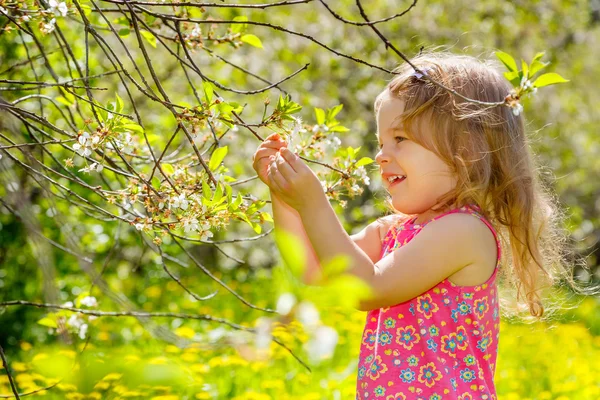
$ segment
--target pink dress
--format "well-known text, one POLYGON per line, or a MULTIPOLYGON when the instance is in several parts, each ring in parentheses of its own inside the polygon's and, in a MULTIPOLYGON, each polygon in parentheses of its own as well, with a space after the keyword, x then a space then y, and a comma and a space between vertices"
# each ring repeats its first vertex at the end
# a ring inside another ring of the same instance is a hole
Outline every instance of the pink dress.
POLYGON ((389 307, 368 311, 359 357, 356 399, 411 400, 492 400, 497 398, 493 379, 497 355, 499 335, 499 314, 496 278, 501 254, 497 235, 492 225, 476 211, 480 209, 474 205, 459 208, 438 216, 423 224, 413 224, 414 218, 391 227, 384 238, 381 258, 410 241, 426 224, 451 213, 468 213, 477 217, 490 228, 498 244, 496 266, 492 275, 485 283, 475 286, 458 286, 446 279, 414 299, 389 307))

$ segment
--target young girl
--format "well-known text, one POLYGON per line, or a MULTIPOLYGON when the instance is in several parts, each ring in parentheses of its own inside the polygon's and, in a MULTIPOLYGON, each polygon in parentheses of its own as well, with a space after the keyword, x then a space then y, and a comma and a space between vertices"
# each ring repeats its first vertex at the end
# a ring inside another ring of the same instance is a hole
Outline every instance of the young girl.
MULTIPOLYGON (((270 189, 276 227, 299 235, 309 257, 305 281, 310 284, 319 274, 319 265, 339 254, 346 254, 351 261, 349 272, 364 280, 372 289, 371 297, 361 300, 358 308, 367 312, 358 366, 357 399, 489 399, 496 399, 494 376, 499 339, 500 299, 497 286, 500 278, 517 291, 517 300, 523 300, 532 316, 543 317, 541 288, 549 287, 559 278, 570 278, 561 258, 564 239, 556 228, 556 211, 551 199, 540 187, 526 138, 522 115, 503 105, 491 107, 469 102, 432 83, 408 65, 403 65, 375 102, 379 148, 376 159, 394 214, 377 220, 357 234, 348 236, 330 205, 316 176, 306 164, 286 147, 286 143, 276 134, 270 136, 254 154, 254 166, 260 178, 270 189)), ((511 85, 493 65, 470 57, 441 53, 422 55, 410 61, 429 77, 468 98, 485 102, 502 102, 512 89, 511 85)))

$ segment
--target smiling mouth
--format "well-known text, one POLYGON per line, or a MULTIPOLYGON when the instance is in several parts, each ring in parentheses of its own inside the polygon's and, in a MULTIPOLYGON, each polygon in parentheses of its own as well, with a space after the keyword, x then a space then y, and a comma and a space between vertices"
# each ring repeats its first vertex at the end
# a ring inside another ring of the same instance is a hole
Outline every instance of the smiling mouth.
POLYGON ((389 186, 390 188, 402 182, 406 179, 406 176, 402 177, 397 177, 390 182, 388 181, 389 182, 389 186))

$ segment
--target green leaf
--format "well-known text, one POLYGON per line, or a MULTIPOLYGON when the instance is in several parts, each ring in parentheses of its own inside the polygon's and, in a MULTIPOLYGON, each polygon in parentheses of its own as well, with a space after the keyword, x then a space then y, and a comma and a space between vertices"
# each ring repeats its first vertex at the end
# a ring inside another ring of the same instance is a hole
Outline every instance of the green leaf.
MULTIPOLYGON (((231 29, 232 33, 239 33, 241 32, 247 28, 247 24, 241 23, 234 23, 236 24, 231 24, 231 29)), ((238 16, 234 18, 233 17, 233 21, 240 22, 245 22, 249 19, 245 16, 238 16)))
POLYGON ((130 32, 130 29, 128 28, 123 28, 118 31, 118 35, 121 37, 125 37, 129 36, 130 32))
POLYGON ((174 168, 171 164, 167 163, 163 163, 165 164, 162 164, 162 169, 165 173, 166 174, 170 176, 171 175, 175 172, 174 169, 174 168))
POLYGON ((506 53, 501 51, 496 51, 495 54, 500 61, 506 66, 509 71, 518 71, 517 65, 513 57, 506 53))
POLYGON ((261 41, 257 36, 250 34, 246 34, 241 37, 241 41, 242 41, 251 45, 258 48, 263 48, 262 42, 261 41))
POLYGON ((57 101, 67 106, 69 106, 73 105, 73 103, 68 101, 65 97, 61 96, 57 96, 59 97, 56 97, 56 101, 57 101))
POLYGON ((525 76, 525 79, 529 79, 528 65, 527 64, 523 59, 522 61, 522 76, 525 76))
POLYGON ((213 199, 214 202, 219 202, 219 200, 223 199, 223 189, 221 184, 217 182, 217 186, 213 199))
POLYGON ((259 223, 253 222, 250 223, 250 224, 254 231, 258 234, 260 234, 262 231, 262 227, 259 223))
POLYGON ((151 181, 152 186, 156 189, 160 189, 160 185, 161 185, 160 179, 156 176, 154 176, 151 181))
POLYGON ((330 132, 347 132, 350 130, 344 126, 338 125, 329 129, 330 132))
POLYGON ((328 117, 329 119, 333 119, 342 109, 343 108, 343 104, 341 104, 329 110, 328 117))
POLYGON ((224 147, 217 148, 212 154, 209 163, 209 167, 212 171, 216 170, 223 160, 226 155, 228 151, 228 147, 224 145, 224 147))
POLYGON ((556 73, 547 73, 538 77, 533 84, 534 87, 542 87, 554 84, 561 83, 569 82, 569 80, 564 79, 562 76, 556 73))
POLYGON ((72 104, 74 104, 76 99, 74 98, 76 97, 61 86, 59 86, 59 88, 63 94, 64 97, 72 104))
POLYGON ((232 203, 231 202, 231 207, 234 211, 238 209, 240 204, 242 203, 243 199, 241 195, 241 194, 238 193, 236 200, 232 203))
POLYGON ((370 164, 374 162, 374 160, 368 157, 362 157, 361 159, 357 161, 355 165, 357 168, 362 166, 370 164))
POLYGON ((506 79, 510 81, 513 86, 515 86, 519 84, 520 83, 519 72, 517 71, 510 71, 508 72, 504 72, 504 75, 506 79))
POLYGON ((129 27, 130 25, 130 23, 127 17, 123 16, 120 17, 115 19, 111 22, 118 24, 129 27))
POLYGON ((549 65, 551 63, 546 63, 536 60, 531 63, 529 73, 530 80, 537 72, 549 65))
POLYGON ((212 197, 212 191, 210 187, 207 183, 206 181, 202 181, 203 197, 208 200, 209 199, 212 197))
POLYGON ((264 221, 267 221, 273 223, 274 221, 272 217, 269 213, 263 212, 260 213, 260 214, 264 221))
POLYGON ((140 30, 140 34, 144 37, 151 46, 155 48, 157 47, 157 40, 155 36, 150 32, 145 30, 140 30))
POLYGON ((205 98, 208 104, 210 104, 212 100, 214 92, 214 89, 212 84, 208 81, 203 81, 202 85, 205 96, 205 98))
POLYGON ((546 53, 544 52, 538 52, 534 57, 531 63, 532 64, 537 61, 541 59, 541 57, 546 53))
POLYGON ((320 125, 325 123, 325 113, 323 109, 317 108, 315 106, 315 113, 317 124, 320 125))
POLYGON ((49 327, 52 328, 56 328, 58 327, 56 321, 50 318, 46 317, 45 317, 41 319, 37 322, 37 323, 43 326, 49 327))
POLYGON ((129 124, 123 124, 122 127, 123 129, 137 133, 142 134, 143 134, 144 131, 142 127, 139 125, 135 123, 131 123, 129 124))
POLYGON ((114 110, 118 113, 121 113, 123 110, 123 102, 121 98, 120 98, 118 94, 116 94, 116 110, 114 110))

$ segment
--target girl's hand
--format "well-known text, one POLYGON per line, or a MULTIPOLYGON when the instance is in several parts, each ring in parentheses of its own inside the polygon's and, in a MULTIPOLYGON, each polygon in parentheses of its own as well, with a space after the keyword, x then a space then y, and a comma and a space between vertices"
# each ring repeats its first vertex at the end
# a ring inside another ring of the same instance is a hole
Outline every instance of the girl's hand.
POLYGON ((267 185, 269 185, 267 174, 269 164, 274 160, 280 148, 287 146, 286 142, 282 140, 278 133, 274 133, 266 138, 253 155, 253 167, 261 181, 267 185))
POLYGON ((299 212, 312 207, 317 206, 325 195, 321 183, 318 178, 310 168, 294 153, 286 147, 282 147, 274 160, 269 165, 267 174, 268 178, 268 185, 275 193, 279 198, 299 212))

